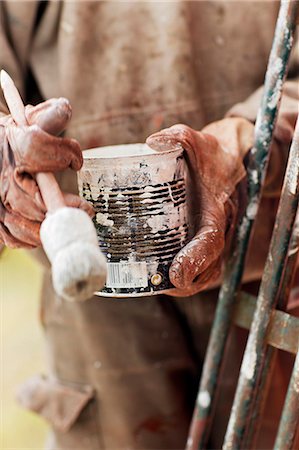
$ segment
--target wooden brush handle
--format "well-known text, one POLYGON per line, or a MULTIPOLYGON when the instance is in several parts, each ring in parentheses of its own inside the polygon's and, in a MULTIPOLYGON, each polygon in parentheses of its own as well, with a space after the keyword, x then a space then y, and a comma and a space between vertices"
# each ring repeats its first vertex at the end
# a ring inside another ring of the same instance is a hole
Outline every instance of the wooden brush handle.
POLYGON ((36 180, 44 202, 48 212, 53 212, 58 209, 66 206, 63 195, 57 182, 53 174, 51 173, 37 173, 36 176, 36 180))

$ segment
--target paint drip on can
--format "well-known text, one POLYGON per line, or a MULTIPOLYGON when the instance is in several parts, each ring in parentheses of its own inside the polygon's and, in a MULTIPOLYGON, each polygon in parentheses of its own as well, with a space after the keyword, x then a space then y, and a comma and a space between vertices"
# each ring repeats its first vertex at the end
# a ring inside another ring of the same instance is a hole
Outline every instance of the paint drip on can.
POLYGON ((169 268, 175 256, 186 243, 188 234, 185 178, 186 174, 186 167, 183 155, 183 148, 179 145, 172 149, 164 152, 156 152, 145 144, 130 144, 90 149, 83 152, 84 164, 78 175, 79 191, 80 195, 92 204, 96 214, 94 220, 100 247, 107 259, 108 273, 106 284, 102 290, 96 294, 100 296, 123 297, 135 297, 152 295, 165 292, 174 288, 169 279, 169 268))

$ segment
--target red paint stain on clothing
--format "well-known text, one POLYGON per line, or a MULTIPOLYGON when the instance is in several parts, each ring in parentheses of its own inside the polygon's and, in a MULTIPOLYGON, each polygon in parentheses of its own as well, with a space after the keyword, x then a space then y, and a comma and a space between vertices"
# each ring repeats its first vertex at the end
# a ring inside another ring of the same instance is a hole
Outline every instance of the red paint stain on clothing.
POLYGON ((142 432, 147 431, 153 433, 163 433, 170 429, 169 428, 173 427, 174 423, 164 417, 157 417, 153 416, 146 419, 142 422, 139 425, 135 430, 134 434, 136 437, 142 432))

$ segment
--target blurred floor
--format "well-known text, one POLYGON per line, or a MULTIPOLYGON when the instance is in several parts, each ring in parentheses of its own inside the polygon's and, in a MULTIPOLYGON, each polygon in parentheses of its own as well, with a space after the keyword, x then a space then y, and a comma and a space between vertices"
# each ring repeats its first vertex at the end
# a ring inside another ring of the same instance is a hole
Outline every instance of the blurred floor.
POLYGON ((41 278, 42 272, 41 268, 26 252, 19 250, 12 251, 5 249, 0 256, 0 300, 1 312, 0 316, 1 324, 0 359, 1 373, 0 397, 1 405, 0 450, 29 449, 43 449, 47 427, 44 421, 34 414, 23 410, 17 404, 14 397, 17 386, 28 377, 40 372, 44 372, 43 349, 43 335, 38 316, 39 308, 39 293, 41 286, 41 278))

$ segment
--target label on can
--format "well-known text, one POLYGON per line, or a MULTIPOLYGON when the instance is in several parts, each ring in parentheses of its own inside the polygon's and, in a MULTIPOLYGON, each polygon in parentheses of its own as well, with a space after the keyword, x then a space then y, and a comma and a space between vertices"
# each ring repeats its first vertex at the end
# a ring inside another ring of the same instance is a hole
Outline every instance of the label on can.
POLYGON ((106 287, 111 288, 146 288, 148 285, 148 279, 147 266, 146 262, 121 262, 117 263, 107 263, 107 276, 106 287))

